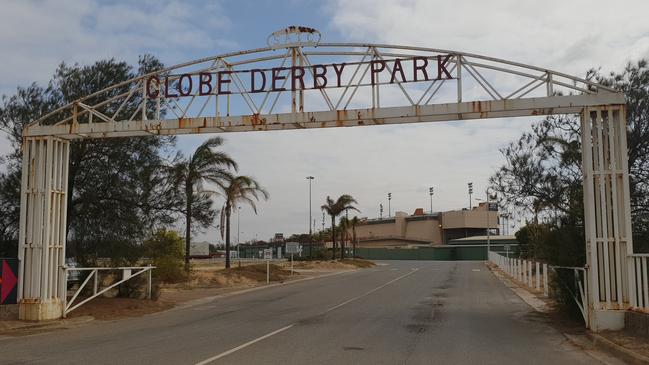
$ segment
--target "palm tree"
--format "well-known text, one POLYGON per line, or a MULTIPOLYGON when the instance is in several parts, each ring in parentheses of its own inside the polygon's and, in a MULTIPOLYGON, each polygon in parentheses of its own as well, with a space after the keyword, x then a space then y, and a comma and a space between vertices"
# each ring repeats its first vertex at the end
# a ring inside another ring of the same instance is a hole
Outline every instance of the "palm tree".
POLYGON ((254 178, 247 176, 231 176, 223 188, 223 194, 226 200, 223 208, 221 212, 221 236, 223 237, 225 229, 226 263, 226 268, 230 268, 230 222, 232 211, 242 203, 250 205, 255 213, 257 212, 255 203, 261 199, 268 200, 269 196, 268 192, 263 188, 259 184, 254 178))
POLYGON ((346 217, 341 217, 339 223, 340 228, 341 248, 341 259, 344 259, 345 253, 345 243, 347 236, 348 236, 347 231, 350 226, 350 222, 348 218, 346 217))
POLYGON ((342 194, 338 199, 334 201, 331 197, 327 196, 325 204, 321 206, 321 209, 327 213, 331 218, 331 228, 333 248, 333 260, 336 256, 336 245, 335 222, 335 218, 339 215, 344 211, 351 209, 351 210, 360 211, 352 204, 358 204, 356 200, 352 196, 347 194, 342 194))
POLYGON ((184 214, 186 223, 185 238, 185 270, 189 270, 189 262, 191 235, 192 219, 196 216, 205 215, 205 210, 211 210, 211 202, 209 202, 208 195, 213 192, 204 189, 205 183, 210 183, 222 188, 231 176, 230 169, 238 170, 236 162, 225 152, 213 150, 222 145, 224 141, 222 137, 214 137, 205 141, 186 159, 182 158, 173 165, 173 172, 176 186, 181 189, 185 202, 184 214))
POLYGON ((350 222, 352 229, 352 234, 353 254, 354 259, 356 256, 356 248, 357 240, 356 231, 356 227, 359 223, 360 221, 358 217, 354 216, 350 221, 350 222))

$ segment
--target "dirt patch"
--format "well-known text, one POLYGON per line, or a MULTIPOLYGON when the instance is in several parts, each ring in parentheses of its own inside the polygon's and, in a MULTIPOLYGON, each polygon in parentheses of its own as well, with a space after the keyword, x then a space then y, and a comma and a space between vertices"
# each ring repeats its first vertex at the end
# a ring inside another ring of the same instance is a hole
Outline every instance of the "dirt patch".
POLYGON ((86 316, 91 316, 98 320, 110 320, 118 318, 131 317, 139 317, 148 314, 157 312, 171 308, 175 304, 164 301, 159 301, 145 300, 126 298, 104 298, 98 297, 71 312, 67 317, 72 318, 86 316))
POLYGON ((376 266, 377 265, 373 262, 367 260, 359 259, 345 259, 341 261, 340 262, 345 264, 354 266, 358 268, 368 268, 376 266))
POLYGON ((365 260, 359 259, 343 259, 345 260, 311 261, 303 261, 295 262, 293 266, 297 269, 318 270, 351 270, 359 268, 364 268, 376 266, 373 262, 365 260))
MULTIPOLYGON (((217 271, 215 280, 219 280, 227 283, 240 281, 257 283, 266 282, 267 276, 267 266, 264 264, 254 264, 256 265, 251 265, 232 268, 228 270, 217 271)), ((269 280, 275 282, 281 282, 287 279, 291 274, 291 272, 282 266, 274 264, 269 264, 269 280)), ((300 275, 295 273, 292 275, 300 275)))

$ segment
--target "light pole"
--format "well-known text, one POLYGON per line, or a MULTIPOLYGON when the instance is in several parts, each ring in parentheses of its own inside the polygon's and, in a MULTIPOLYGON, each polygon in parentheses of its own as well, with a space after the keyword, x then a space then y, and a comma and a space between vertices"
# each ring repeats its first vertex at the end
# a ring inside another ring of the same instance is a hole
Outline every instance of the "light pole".
POLYGON ((470 203, 469 210, 473 209, 472 208, 472 199, 473 187, 473 183, 471 182, 468 183, 469 202, 470 203))
POLYGON ((240 212, 241 208, 242 207, 238 206, 237 213, 237 247, 240 243, 240 212))
POLYGON ((311 188, 312 180, 315 178, 312 176, 307 176, 306 178, 309 182, 309 234, 309 257, 311 260, 312 256, 312 228, 311 224, 312 216, 312 205, 311 188))
POLYGON ((391 215, 391 197, 392 195, 389 191, 388 196, 388 217, 392 216, 391 215))
MULTIPOLYGON (((487 229, 487 261, 489 261, 490 245, 490 221, 489 217, 490 207, 490 199, 491 197, 489 193, 489 189, 487 187, 486 192, 486 217, 487 223, 486 221, 487 229)), ((477 198, 475 199, 480 201, 483 199, 479 199, 477 198)))
POLYGON ((434 187, 430 187, 429 189, 430 201, 430 210, 431 216, 433 213, 433 209, 432 198, 434 194, 434 187))

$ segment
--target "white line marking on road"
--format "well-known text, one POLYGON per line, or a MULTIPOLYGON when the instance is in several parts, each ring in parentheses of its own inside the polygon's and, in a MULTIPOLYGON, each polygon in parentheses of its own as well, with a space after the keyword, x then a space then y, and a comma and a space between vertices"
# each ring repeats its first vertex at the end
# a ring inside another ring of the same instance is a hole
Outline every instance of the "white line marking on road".
POLYGON ((331 311, 341 307, 354 301, 373 293, 389 285, 410 275, 414 273, 420 269, 416 269, 412 271, 398 277, 378 287, 358 296, 352 298, 346 301, 332 307, 326 310, 324 313, 327 313, 331 311))
MULTIPOLYGON (((294 323, 287 326, 250 341, 227 351, 197 363, 194 365, 205 365, 249 346, 253 344, 292 328, 297 323, 294 323)), ((341 303, 326 310, 323 314, 330 312, 354 301, 366 296, 379 290, 418 271, 419 267, 386 283, 363 294, 352 298, 341 303)))
POLYGON ((208 364, 212 362, 228 355, 265 339, 287 330, 294 326, 296 324, 292 324, 287 326, 250 341, 227 351, 207 359, 195 364, 196 365, 203 365, 208 364))

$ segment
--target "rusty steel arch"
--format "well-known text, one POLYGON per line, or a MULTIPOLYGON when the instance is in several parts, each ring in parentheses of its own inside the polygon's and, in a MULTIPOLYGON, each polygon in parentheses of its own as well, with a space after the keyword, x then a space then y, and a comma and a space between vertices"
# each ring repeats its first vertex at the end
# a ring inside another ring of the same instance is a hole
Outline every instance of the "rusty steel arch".
POLYGON ((316 30, 304 27, 289 27, 270 36, 267 47, 217 55, 176 65, 120 83, 81 98, 30 123, 24 131, 20 233, 21 319, 59 318, 61 305, 65 301, 64 282, 59 269, 65 263, 65 221, 69 141, 74 139, 124 137, 361 126, 559 114, 580 114, 582 118, 583 154, 589 282, 590 324, 593 329, 615 327, 619 322, 619 310, 632 306, 647 306, 647 289, 637 285, 636 277, 646 275, 647 267, 634 264, 639 256, 632 254, 624 95, 604 85, 553 70, 486 56, 450 50, 396 45, 352 43, 322 43, 316 30))

